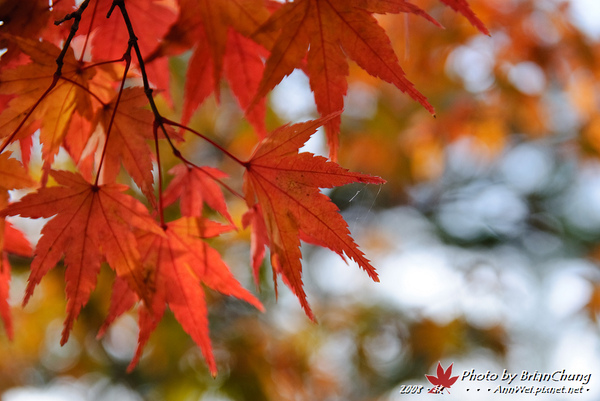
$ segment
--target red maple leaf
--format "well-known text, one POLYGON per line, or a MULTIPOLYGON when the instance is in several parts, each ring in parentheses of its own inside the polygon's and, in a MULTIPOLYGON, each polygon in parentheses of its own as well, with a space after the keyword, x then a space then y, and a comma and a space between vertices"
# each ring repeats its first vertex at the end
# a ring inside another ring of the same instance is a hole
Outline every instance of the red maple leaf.
POLYGON ((72 118, 77 113, 89 120, 100 105, 97 99, 106 100, 114 92, 100 69, 86 69, 85 64, 77 60, 72 47, 66 48, 60 78, 49 93, 44 94, 56 79, 56 61, 62 50, 51 43, 47 42, 4 35, 32 60, 29 63, 0 72, 0 95, 15 95, 0 115, 0 137, 16 134, 10 141, 26 138, 39 127, 33 122, 39 122, 43 158, 46 163, 51 163, 71 128, 72 118), (14 131, 20 127, 19 132, 14 131))
POLYGON ((319 192, 319 188, 330 188, 357 182, 379 184, 386 182, 381 178, 349 171, 323 157, 306 152, 298 153, 299 149, 320 126, 339 116, 336 112, 328 117, 284 127, 274 131, 259 144, 250 160, 245 163, 246 168, 244 188, 247 204, 253 209, 243 222, 253 224, 253 267, 259 264, 256 255, 263 255, 266 237, 271 253, 271 259, 274 275, 280 274, 298 298, 307 315, 314 319, 303 289, 300 245, 300 240, 331 249, 341 256, 346 255, 355 261, 373 280, 378 281, 377 273, 350 235, 347 224, 336 205, 325 195, 319 192))
POLYGON ((96 285, 96 279, 104 259, 114 269, 119 277, 123 278, 140 297, 148 302, 153 296, 152 290, 146 284, 136 240, 132 231, 134 227, 140 230, 153 232, 157 235, 164 235, 157 223, 151 218, 145 206, 131 196, 121 193, 128 188, 120 184, 94 185, 87 182, 81 175, 65 171, 50 171, 51 175, 60 186, 41 188, 9 206, 0 213, 0 217, 8 215, 19 215, 32 218, 51 217, 42 230, 42 236, 36 247, 24 303, 29 300, 35 287, 46 273, 55 266, 64 254, 66 288, 67 300, 67 315, 61 341, 63 345, 68 339, 70 330, 81 309, 87 302, 91 293, 96 285))
POLYGON ((428 392, 433 393, 441 393, 445 388, 449 393, 448 389, 455 383, 458 378, 458 376, 451 377, 453 364, 451 364, 445 371, 440 362, 438 362, 437 371, 437 376, 429 375, 425 375, 429 382, 435 387, 428 392))

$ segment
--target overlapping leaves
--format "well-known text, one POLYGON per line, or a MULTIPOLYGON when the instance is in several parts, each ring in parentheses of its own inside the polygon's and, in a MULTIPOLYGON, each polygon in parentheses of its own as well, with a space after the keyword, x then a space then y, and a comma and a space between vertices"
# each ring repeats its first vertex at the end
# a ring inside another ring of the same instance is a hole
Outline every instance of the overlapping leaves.
MULTIPOLYGON (((318 111, 323 116, 343 110, 343 97, 347 94, 348 84, 346 78, 349 73, 348 57, 370 74, 392 84, 418 102, 433 114, 434 108, 409 80, 400 65, 387 34, 372 14, 395 13, 410 13, 418 15, 440 26, 433 18, 420 8, 404 0, 385 1, 371 0, 297 0, 287 3, 271 15, 269 19, 253 36, 259 40, 267 33, 278 32, 278 36, 271 50, 256 97, 263 97, 295 69, 305 65, 304 70, 308 75, 318 111)), ((331 159, 335 160, 337 155, 340 115, 327 122, 326 127, 331 159)), ((470 9, 466 1, 447 0, 446 3, 467 16, 483 33, 488 32, 470 9)))
POLYGON ((10 205, 2 211, 2 215, 17 215, 33 218, 52 218, 43 228, 41 238, 36 247, 24 303, 30 298, 35 287, 49 270, 55 267, 64 254, 66 272, 67 316, 61 342, 66 343, 71 328, 82 307, 86 304, 95 285, 102 261, 107 260, 109 264, 139 297, 148 301, 153 297, 152 291, 146 284, 136 240, 131 229, 135 228, 161 235, 162 231, 154 219, 150 217, 146 207, 134 198, 122 193, 127 187, 120 184, 93 185, 84 180, 79 174, 63 171, 52 171, 51 175, 60 186, 41 188, 36 192, 26 196, 18 202, 10 205))
MULTIPOLYGON (((411 13, 437 24, 425 11, 404 0, 299 0, 283 3, 267 0, 166 1, 126 0, 86 0, 76 3, 66 0, 47 3, 36 1, 21 9, 13 0, 0 5, 2 27, 0 42, 7 52, 0 60, 0 252, 0 313, 9 336, 12 332, 7 299, 10 271, 4 253, 28 255, 32 252, 23 235, 4 219, 7 215, 49 219, 35 248, 24 304, 45 275, 64 259, 67 311, 61 343, 66 342, 74 322, 89 299, 104 261, 115 271, 112 305, 102 333, 117 317, 138 303, 140 332, 138 349, 130 367, 136 364, 149 337, 168 306, 187 333, 199 346, 213 375, 217 371, 208 333, 207 307, 203 285, 226 295, 231 295, 262 309, 260 302, 236 281, 218 251, 206 242, 235 228, 222 187, 245 199, 248 209, 241 221, 251 228, 252 267, 258 284, 258 273, 268 246, 275 280, 280 276, 298 298, 307 315, 314 319, 303 288, 300 240, 327 248, 356 262, 374 280, 378 280, 375 269, 355 243, 336 205, 319 190, 354 183, 383 184, 382 178, 348 171, 335 162, 350 59, 370 74, 393 84, 433 113, 433 107, 405 76, 384 29, 379 24, 374 14, 411 13), (167 56, 191 50, 181 114, 185 125, 197 107, 213 92, 218 99, 223 76, 261 140, 250 160, 243 162, 209 137, 162 117, 152 94, 151 82, 170 98, 167 56), (287 75, 299 67, 308 74, 320 119, 282 127, 268 134, 265 123, 266 95, 287 75), (223 182, 227 175, 216 167, 194 165, 181 154, 169 124, 195 132, 245 169, 243 196, 223 182), (317 128, 324 124, 333 160, 298 151, 317 128), (163 138, 180 164, 169 171, 174 177, 164 191, 159 145, 155 142, 163 138), (31 146, 39 129, 43 168, 39 183, 29 177, 31 146), (64 148, 79 172, 56 170, 55 158, 64 148), (204 205, 219 213, 229 224, 225 226, 206 219, 204 205), (21 199, 10 204, 8 190, 37 188, 21 199), (165 207, 178 203, 179 216, 170 222, 165 217, 165 207), (59 19, 55 34, 49 34, 49 18, 59 19), (20 157, 11 157, 15 141, 20 141, 20 157), (128 185, 121 184, 122 169, 129 177, 128 185), (27 10, 40 15, 27 16, 27 10)), ((488 33, 464 0, 441 0, 464 15, 482 32, 488 33)))

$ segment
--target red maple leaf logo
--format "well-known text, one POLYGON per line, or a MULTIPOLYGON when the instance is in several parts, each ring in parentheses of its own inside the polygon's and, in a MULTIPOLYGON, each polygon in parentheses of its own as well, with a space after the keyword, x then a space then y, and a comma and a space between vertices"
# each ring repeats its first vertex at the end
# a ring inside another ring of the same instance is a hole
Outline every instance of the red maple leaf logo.
POLYGON ((453 364, 451 364, 444 372, 444 370, 440 362, 438 362, 437 371, 437 376, 429 375, 425 375, 428 380, 434 387, 430 389, 428 393, 442 394, 444 389, 450 394, 448 389, 455 383, 458 378, 458 376, 451 377, 453 364))

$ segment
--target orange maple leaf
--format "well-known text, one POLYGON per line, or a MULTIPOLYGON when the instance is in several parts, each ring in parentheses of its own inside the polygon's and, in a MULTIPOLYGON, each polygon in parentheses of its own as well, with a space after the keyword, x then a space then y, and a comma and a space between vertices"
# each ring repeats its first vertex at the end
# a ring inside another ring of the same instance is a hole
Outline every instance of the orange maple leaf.
MULTIPOLYGON (((347 57, 353 60, 370 74, 391 83, 420 103, 433 114, 435 110, 406 77, 399 63, 388 36, 372 14, 407 12, 418 14, 439 25, 434 19, 421 9, 403 0, 388 1, 372 0, 298 0, 284 4, 253 36, 260 37, 264 32, 281 31, 267 60, 265 70, 255 100, 264 97, 286 76, 301 65, 307 53, 306 69, 319 113, 323 116, 343 110, 343 98, 347 91, 348 86, 346 78, 349 73, 347 57)), ((326 127, 331 159, 336 160, 340 122, 340 116, 327 120, 326 127)))
MULTIPOLYGON (((257 204, 261 207, 252 209, 253 216, 246 219, 246 223, 258 218, 259 213, 265 224, 264 228, 268 237, 274 274, 281 274, 286 283, 298 297, 303 308, 310 318, 314 319, 303 289, 301 274, 302 268, 301 264, 300 239, 318 245, 329 248, 341 256, 345 254, 359 264, 374 281, 378 281, 377 274, 351 237, 346 223, 335 204, 325 195, 319 192, 319 188, 329 188, 357 182, 379 184, 385 183, 384 179, 363 174, 350 172, 325 158, 308 153, 298 153, 299 148, 306 142, 316 129, 339 115, 338 113, 312 121, 278 128, 259 144, 250 160, 246 164, 244 189, 247 203, 251 208, 257 204)), ((260 252, 260 246, 256 246, 256 252, 260 252)))
POLYGON ((34 186, 35 182, 31 179, 21 162, 14 158, 11 158, 12 152, 6 151, 0 154, 0 209, 5 207, 8 199, 8 190, 25 188, 34 186))
POLYGON ((10 100, 8 106, 0 115, 0 137, 10 136, 21 124, 21 129, 12 140, 26 138, 38 127, 30 124, 37 120, 41 123, 40 139, 44 161, 50 164, 53 160, 70 128, 71 121, 76 112, 87 119, 91 119, 95 110, 102 104, 93 97, 106 100, 114 91, 111 86, 97 69, 86 69, 84 63, 77 60, 71 47, 67 49, 63 60, 62 75, 50 92, 43 98, 44 94, 56 79, 57 60, 61 50, 52 43, 5 35, 30 57, 30 62, 12 69, 4 70, 0 73, 0 95, 19 95, 10 100), (24 120, 28 113, 32 113, 28 120, 24 120))
POLYGON ((61 344, 66 343, 71 328, 81 309, 87 302, 95 286, 101 263, 105 259, 120 277, 124 278, 132 289, 143 299, 149 302, 153 294, 151 290, 146 284, 135 237, 132 231, 133 227, 160 235, 164 235, 157 223, 151 218, 147 210, 139 201, 122 193, 129 187, 118 184, 111 184, 96 186, 89 183, 78 174, 65 171, 50 171, 51 175, 60 186, 41 188, 9 206, 1 212, 0 216, 19 215, 32 218, 51 217, 42 230, 42 237, 37 244, 25 297, 24 304, 29 300, 35 287, 46 273, 55 266, 64 254, 66 269, 67 316, 62 335, 61 344))
MULTIPOLYGON (((144 303, 139 309, 139 322, 140 330, 137 351, 128 369, 132 371, 141 356, 145 344, 163 316, 167 304, 183 328, 192 338, 200 348, 208 364, 211 373, 215 375, 217 370, 209 336, 207 313, 203 284, 226 295, 234 296, 251 304, 263 312, 263 306, 251 293, 244 289, 231 273, 218 252, 202 239, 216 236, 231 230, 231 226, 226 226, 205 219, 185 217, 167 224, 165 230, 165 236, 147 232, 139 235, 137 239, 143 263, 155 292, 151 305, 144 303)), ((132 306, 136 299, 132 291, 121 282, 117 281, 114 288, 109 316, 98 335, 102 335, 108 326, 114 319, 132 306)))

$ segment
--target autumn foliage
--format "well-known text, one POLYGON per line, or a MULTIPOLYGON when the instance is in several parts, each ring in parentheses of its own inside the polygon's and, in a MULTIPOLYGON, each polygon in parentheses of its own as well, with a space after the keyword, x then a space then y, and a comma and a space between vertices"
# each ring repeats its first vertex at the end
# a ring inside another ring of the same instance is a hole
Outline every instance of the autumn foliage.
MULTIPOLYGON (((421 17, 419 23, 441 25, 424 10, 404 0, 299 0, 282 3, 268 0, 168 1, 142 0, 55 0, 50 8, 46 0, 8 1, 0 5, 2 21, 0 44, 6 50, 0 59, 0 247, 3 259, 0 274, 0 313, 9 337, 13 332, 7 299, 10 278, 9 253, 33 258, 24 301, 25 305, 45 275, 64 259, 67 309, 61 343, 65 343, 80 312, 89 300, 104 262, 115 272, 109 314, 100 335, 115 318, 137 305, 140 332, 138 350, 129 368, 134 368, 152 331, 156 328, 168 306, 184 330, 198 343, 213 375, 217 370, 210 343, 204 286, 245 301, 262 310, 262 303, 238 282, 210 240, 247 227, 251 232, 251 265, 257 284, 267 247, 275 283, 279 276, 297 297, 307 316, 315 320, 303 288, 300 241, 327 248, 356 262, 375 282, 378 274, 354 241, 336 205, 319 190, 353 183, 384 184, 383 178, 348 171, 337 163, 341 117, 348 88, 349 60, 371 75, 394 85, 434 115, 434 107, 408 79, 377 15, 408 13, 421 17), (218 99, 225 80, 256 134, 255 149, 247 161, 223 144, 226 139, 199 132, 188 124, 195 112, 211 94, 218 99), (274 87, 297 68, 307 73, 320 119, 267 130, 264 101, 274 87), (205 141, 237 166, 244 185, 231 184, 226 173, 216 165, 205 165, 181 149, 190 137, 205 141), (190 51, 180 119, 167 118, 163 109, 174 103, 169 84, 168 57, 190 51), (43 227, 41 238, 32 250, 22 233, 4 219, 8 216, 49 219, 43 227), (326 130, 330 159, 299 150, 321 125, 326 130), (43 163, 39 172, 32 169, 31 148, 38 131, 43 163), (242 199, 247 207, 241 217, 231 212, 230 203, 242 199), (57 166, 60 152, 65 151, 71 161, 71 172, 57 166), (9 190, 29 190, 20 200, 12 201, 9 190), (169 153, 179 162, 169 168, 163 161, 169 153), (175 217, 164 210, 178 204, 175 217)), ((464 0, 441 0, 483 33, 489 33, 464 0)))

